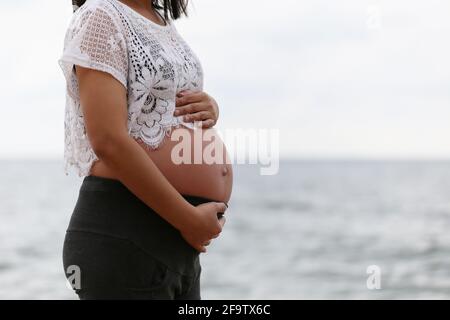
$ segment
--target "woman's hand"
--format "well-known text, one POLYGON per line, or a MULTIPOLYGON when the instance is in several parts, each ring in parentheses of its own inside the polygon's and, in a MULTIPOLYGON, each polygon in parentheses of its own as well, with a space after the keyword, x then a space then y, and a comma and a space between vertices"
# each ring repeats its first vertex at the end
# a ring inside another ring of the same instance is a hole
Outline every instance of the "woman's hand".
POLYGON ((205 203, 198 206, 194 207, 195 211, 194 211, 190 225, 180 230, 182 236, 192 247, 201 252, 206 252, 206 247, 213 239, 218 237, 221 233, 226 220, 223 215, 219 220, 218 213, 224 213, 227 208, 224 203, 216 202, 208 202, 210 203, 205 203))
POLYGON ((200 91, 185 90, 177 94, 175 116, 179 116, 184 115, 183 120, 186 122, 191 122, 202 121, 202 128, 209 128, 214 126, 217 122, 219 115, 219 110, 217 102, 210 96, 207 93, 200 91))

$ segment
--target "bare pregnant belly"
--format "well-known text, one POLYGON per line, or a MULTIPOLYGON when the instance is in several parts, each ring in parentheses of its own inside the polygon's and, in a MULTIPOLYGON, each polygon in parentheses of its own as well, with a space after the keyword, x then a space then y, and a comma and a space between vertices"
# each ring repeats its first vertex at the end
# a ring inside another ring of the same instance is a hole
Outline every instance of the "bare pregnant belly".
MULTIPOLYGON (((233 179, 232 166, 227 163, 227 151, 222 141, 218 135, 214 135, 215 142, 214 146, 214 150, 211 154, 212 146, 211 141, 198 140, 194 139, 194 130, 183 127, 172 131, 171 136, 167 138, 157 150, 150 150, 146 148, 143 142, 138 139, 139 144, 152 160, 162 173, 180 194, 204 197, 212 200, 228 202, 231 196, 233 179), (205 158, 202 155, 213 155, 216 163, 205 158), (171 141, 177 137, 176 141, 171 141)), ((92 175, 115 178, 113 173, 99 160, 93 163, 90 173, 92 175)), ((215 130, 212 128, 203 130, 203 134, 207 132, 214 134, 215 130)))

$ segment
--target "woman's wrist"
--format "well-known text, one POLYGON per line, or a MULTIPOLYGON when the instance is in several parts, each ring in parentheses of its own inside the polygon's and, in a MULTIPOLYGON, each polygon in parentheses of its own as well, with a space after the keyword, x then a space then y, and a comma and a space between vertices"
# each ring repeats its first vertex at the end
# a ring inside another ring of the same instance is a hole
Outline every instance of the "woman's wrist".
POLYGON ((198 222, 198 213, 196 207, 190 204, 190 203, 183 199, 186 203, 178 212, 180 212, 180 215, 178 215, 176 221, 174 221, 173 226, 181 232, 185 232, 187 230, 191 230, 197 226, 198 222))

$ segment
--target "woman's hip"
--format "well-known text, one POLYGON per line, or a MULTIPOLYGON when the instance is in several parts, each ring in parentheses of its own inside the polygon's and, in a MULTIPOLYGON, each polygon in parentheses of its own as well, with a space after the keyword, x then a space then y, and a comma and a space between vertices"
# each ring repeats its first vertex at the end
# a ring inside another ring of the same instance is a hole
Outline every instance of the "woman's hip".
MULTIPOLYGON (((199 252, 187 243, 178 230, 171 225, 132 193, 129 189, 118 180, 114 179, 90 175, 85 177, 81 185, 77 201, 68 226, 66 239, 70 233, 78 232, 77 239, 84 235, 87 237, 92 234, 105 236, 115 239, 124 240, 132 244, 164 264, 172 270, 181 274, 191 274, 199 268, 199 252)), ((196 205, 211 201, 204 198, 188 196, 184 196, 191 204, 196 205)), ((78 240, 81 248, 89 243, 78 240)), ((102 245, 113 245, 111 243, 102 245)))
POLYGON ((190 271, 186 270, 182 273, 177 272, 127 239, 120 239, 115 237, 83 231, 67 231, 63 248, 63 265, 70 284, 81 299, 178 299, 184 295, 191 295, 195 299, 200 299, 199 285, 201 270, 200 263, 196 264, 190 271), (72 273, 77 269, 78 275, 72 273))

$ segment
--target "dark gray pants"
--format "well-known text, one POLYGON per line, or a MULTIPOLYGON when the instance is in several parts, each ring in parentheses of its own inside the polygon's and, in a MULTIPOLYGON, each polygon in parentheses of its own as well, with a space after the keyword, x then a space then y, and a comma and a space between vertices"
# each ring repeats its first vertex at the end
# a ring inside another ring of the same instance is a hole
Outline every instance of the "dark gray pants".
MULTIPOLYGON (((75 207, 67 230, 63 248, 63 262, 66 275, 80 299, 200 299, 200 280, 201 270, 199 252, 189 245, 177 230, 139 199, 118 180, 94 176, 87 176, 83 180, 75 207), (79 272, 79 283, 73 277, 73 265, 79 272)), ((213 201, 199 197, 183 196, 193 205, 213 201)))

